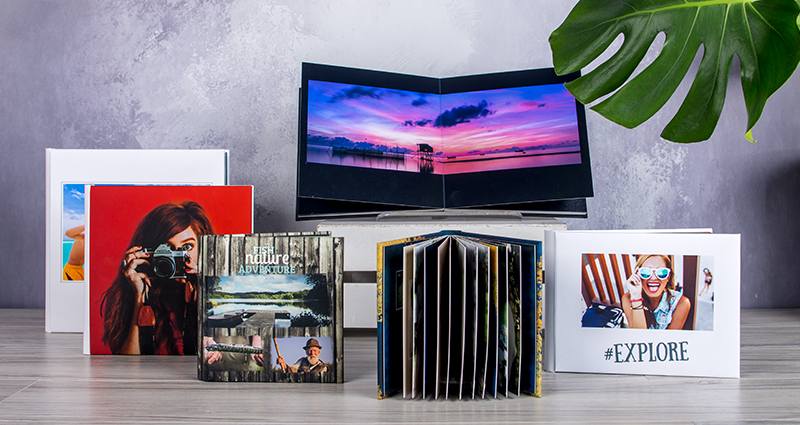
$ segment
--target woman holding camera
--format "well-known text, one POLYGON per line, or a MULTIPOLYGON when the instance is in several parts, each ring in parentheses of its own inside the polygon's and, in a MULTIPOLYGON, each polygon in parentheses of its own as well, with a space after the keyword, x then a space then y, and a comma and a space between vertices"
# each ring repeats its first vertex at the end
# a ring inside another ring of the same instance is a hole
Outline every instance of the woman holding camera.
POLYGON ((213 234, 213 228, 203 207, 195 201, 164 203, 151 211, 141 220, 132 237, 129 249, 125 251, 117 276, 101 300, 101 308, 104 324, 103 340, 114 354, 194 354, 196 350, 197 320, 197 246, 200 235, 213 234), (153 250, 163 245, 167 246, 159 249, 174 259, 177 270, 184 269, 177 277, 167 277, 153 268, 153 250))
POLYGON ((692 302, 680 292, 675 290, 675 279, 670 258, 664 255, 643 255, 638 258, 633 275, 627 280, 628 290, 622 297, 622 306, 630 328, 651 329, 682 329, 688 315, 692 302))

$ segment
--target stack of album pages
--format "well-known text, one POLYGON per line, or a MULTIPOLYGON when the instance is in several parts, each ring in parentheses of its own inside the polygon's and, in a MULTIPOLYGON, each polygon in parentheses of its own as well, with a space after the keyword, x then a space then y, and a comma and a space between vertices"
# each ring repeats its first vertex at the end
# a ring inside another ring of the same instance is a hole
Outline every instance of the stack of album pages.
POLYGON ((439 233, 380 243, 378 247, 377 267, 378 395, 381 399, 397 393, 412 399, 460 399, 493 398, 524 393, 540 396, 542 348, 541 321, 542 272, 541 267, 542 242, 446 231, 439 233))

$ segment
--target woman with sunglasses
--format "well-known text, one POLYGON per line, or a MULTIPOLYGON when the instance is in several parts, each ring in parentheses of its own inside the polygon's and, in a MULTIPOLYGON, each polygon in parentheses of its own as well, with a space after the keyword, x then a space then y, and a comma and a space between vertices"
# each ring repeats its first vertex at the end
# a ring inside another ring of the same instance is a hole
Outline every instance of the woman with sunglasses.
POLYGON ((622 296, 622 306, 630 328, 649 329, 682 329, 689 312, 691 305, 690 300, 675 289, 675 280, 671 262, 669 257, 662 255, 643 255, 638 258, 633 275, 627 280, 628 292, 622 296))

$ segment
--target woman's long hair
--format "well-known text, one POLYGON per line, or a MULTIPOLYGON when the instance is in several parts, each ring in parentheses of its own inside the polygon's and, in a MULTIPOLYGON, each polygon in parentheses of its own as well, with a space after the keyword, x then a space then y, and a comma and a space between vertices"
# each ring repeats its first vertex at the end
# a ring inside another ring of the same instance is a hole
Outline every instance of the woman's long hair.
MULTIPOLYGON (((668 299, 674 296, 673 292, 675 289, 675 274, 672 265, 672 260, 669 256, 663 255, 642 255, 638 257, 634 270, 638 270, 643 265, 645 261, 652 257, 659 257, 663 259, 666 267, 670 269, 670 274, 665 289, 668 299)), ((642 302, 644 307, 644 312, 647 328, 650 328, 656 325, 655 315, 654 315, 653 310, 657 308, 660 301, 660 298, 654 301, 645 293, 643 287, 642 302)))
MULTIPOLYGON (((213 228, 206 212, 199 203, 192 201, 166 203, 158 206, 148 213, 141 221, 134 232, 128 247, 137 246, 152 248, 164 243, 177 234, 191 227, 196 235, 213 234, 213 228)), ((175 335, 176 331, 182 333, 183 329, 173 329, 172 323, 175 318, 180 324, 185 320, 195 321, 188 312, 183 316, 187 302, 184 285, 170 284, 169 279, 156 282, 151 278, 151 286, 148 292, 148 299, 155 317, 155 340, 157 345, 155 353, 175 353, 180 352, 175 335), (181 317, 174 317, 177 313, 181 317)), ((124 267, 120 265, 117 276, 102 297, 100 306, 104 327, 103 342, 108 345, 112 353, 119 353, 127 339, 131 324, 135 302, 135 291, 127 281, 124 275, 124 267)), ((195 340, 188 341, 183 339, 193 347, 195 340)), ((196 303, 188 302, 190 308, 196 303)), ((197 315, 196 307, 192 314, 197 315)))

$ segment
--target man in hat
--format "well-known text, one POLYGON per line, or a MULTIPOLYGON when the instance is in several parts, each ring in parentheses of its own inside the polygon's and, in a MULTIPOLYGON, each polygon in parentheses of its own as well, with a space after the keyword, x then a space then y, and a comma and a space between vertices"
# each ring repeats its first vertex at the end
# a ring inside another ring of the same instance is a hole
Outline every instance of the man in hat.
POLYGON ((284 372, 327 372, 327 365, 319 359, 319 356, 322 348, 317 339, 311 337, 303 348, 306 353, 306 357, 299 358, 294 365, 287 365, 283 357, 279 356, 276 361, 281 367, 284 372))

